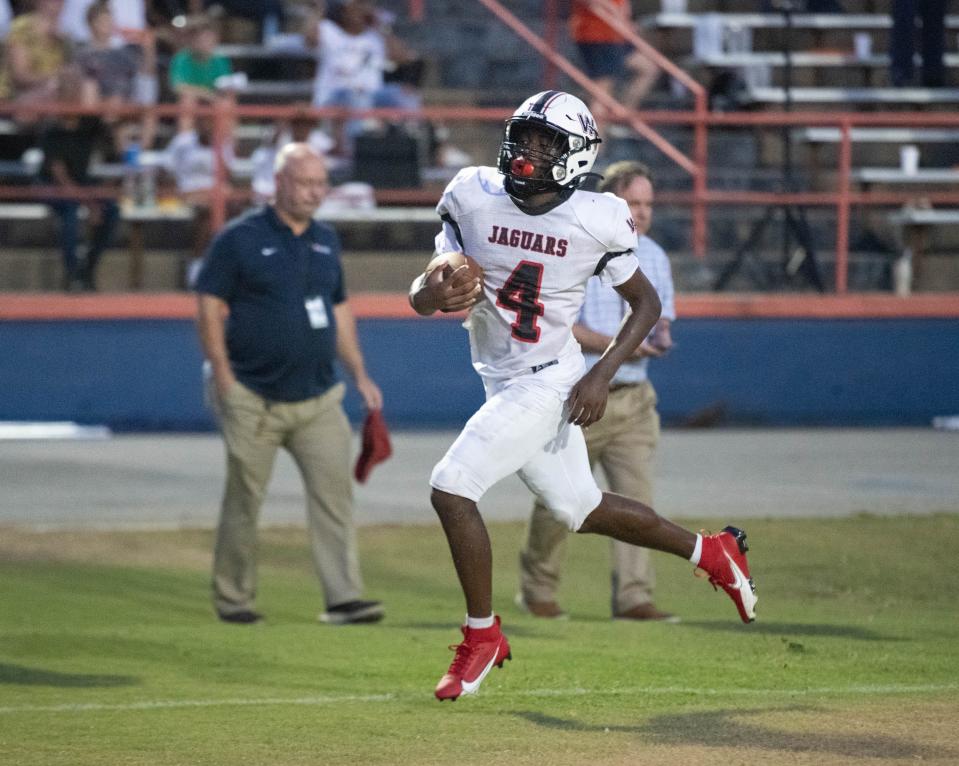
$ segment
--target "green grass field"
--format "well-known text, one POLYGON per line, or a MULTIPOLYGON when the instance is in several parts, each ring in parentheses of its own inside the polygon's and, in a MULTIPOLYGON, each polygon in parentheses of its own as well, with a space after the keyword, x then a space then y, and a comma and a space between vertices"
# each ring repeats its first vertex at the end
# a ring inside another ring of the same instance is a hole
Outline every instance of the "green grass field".
POLYGON ((959 569, 959 514, 930 517, 754 521, 746 524, 759 599, 757 623, 744 627, 727 597, 692 576, 689 563, 658 555, 658 605, 683 616, 680 625, 617 624, 609 620, 607 541, 579 536, 572 542, 561 602, 573 618, 568 622, 543 622, 521 614, 512 606, 521 525, 493 524, 496 599, 515 659, 489 675, 478 696, 440 705, 431 689, 448 665, 464 607, 439 527, 380 527, 361 530, 367 593, 385 600, 389 617, 377 626, 327 627, 314 621, 321 604, 302 529, 269 529, 262 532, 259 605, 268 622, 252 627, 220 624, 212 615, 208 595, 209 531, 40 533, 0 527, 0 765, 407 764, 495 763, 500 764, 814 764, 959 763, 959 569))

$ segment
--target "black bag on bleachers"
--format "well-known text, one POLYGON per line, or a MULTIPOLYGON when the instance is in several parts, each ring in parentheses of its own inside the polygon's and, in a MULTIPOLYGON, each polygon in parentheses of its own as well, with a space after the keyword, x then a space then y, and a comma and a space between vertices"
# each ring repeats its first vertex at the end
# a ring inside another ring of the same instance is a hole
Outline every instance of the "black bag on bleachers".
POLYGON ((420 183, 419 152, 417 141, 400 127, 391 125, 384 131, 378 131, 359 135, 355 140, 353 179, 368 183, 376 188, 401 188, 418 187, 420 183))
POLYGON ((35 180, 32 172, 22 158, 27 150, 37 145, 38 138, 35 131, 31 128, 20 129, 11 121, 3 120, 4 124, 0 130, 0 183, 13 185, 26 184, 35 180))

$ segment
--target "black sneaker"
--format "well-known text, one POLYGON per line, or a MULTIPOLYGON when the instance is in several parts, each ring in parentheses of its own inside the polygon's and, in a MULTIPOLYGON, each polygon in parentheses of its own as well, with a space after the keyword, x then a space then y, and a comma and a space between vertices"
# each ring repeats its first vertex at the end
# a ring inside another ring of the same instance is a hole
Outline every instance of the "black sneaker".
POLYGON ((254 624, 263 620, 263 616, 259 613, 251 610, 243 610, 229 613, 218 612, 218 616, 220 620, 228 623, 239 624, 254 624))
POLYGON ((330 607, 318 616, 319 621, 328 624, 338 625, 351 624, 374 623, 380 621, 386 613, 380 601, 354 600, 330 607))

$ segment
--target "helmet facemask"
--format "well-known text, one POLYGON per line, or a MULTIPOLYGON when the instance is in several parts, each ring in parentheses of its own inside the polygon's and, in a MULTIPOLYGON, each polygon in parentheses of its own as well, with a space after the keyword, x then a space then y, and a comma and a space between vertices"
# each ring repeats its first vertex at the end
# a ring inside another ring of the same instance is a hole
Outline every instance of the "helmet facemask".
POLYGON ((501 148, 498 166, 500 171, 510 180, 511 192, 521 198, 548 191, 560 191, 567 174, 566 163, 572 142, 584 143, 580 136, 572 136, 548 124, 520 118, 512 118, 507 121, 504 140, 501 148))

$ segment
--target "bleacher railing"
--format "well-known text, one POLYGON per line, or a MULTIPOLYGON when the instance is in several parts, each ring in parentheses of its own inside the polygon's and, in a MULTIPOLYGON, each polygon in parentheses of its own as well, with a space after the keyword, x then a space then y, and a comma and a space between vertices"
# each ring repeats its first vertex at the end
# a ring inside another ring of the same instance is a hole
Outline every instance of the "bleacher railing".
MULTIPOLYGON (((760 113, 701 113, 697 111, 650 111, 641 114, 643 122, 652 125, 685 126, 708 135, 711 128, 733 128, 834 127, 841 131, 833 191, 788 192, 738 191, 710 188, 658 192, 656 205, 712 209, 718 206, 746 207, 782 204, 836 208, 835 292, 847 293, 850 218, 856 208, 907 206, 920 196, 927 204, 959 206, 959 191, 907 190, 858 190, 852 187, 852 128, 865 127, 959 128, 959 113, 894 112, 890 113, 778 112, 760 113)), ((412 120, 432 120, 450 123, 465 122, 501 123, 510 113, 510 109, 465 107, 427 107, 415 112, 392 109, 353 111, 336 108, 313 109, 300 106, 224 105, 196 109, 196 115, 213 118, 212 143, 217 159, 217 182, 211 191, 209 201, 212 223, 218 229, 225 221, 228 201, 250 199, 250 188, 235 186, 222 159, 222 150, 230 140, 230 126, 245 121, 279 121, 308 116, 317 120, 370 118, 399 121, 412 120)), ((68 196, 61 187, 34 185, 0 185, 0 200, 40 201, 55 198, 87 199, 119 196, 119 187, 107 184, 72 189, 68 196)), ((413 189, 378 190, 376 197, 380 205, 434 205, 439 197, 438 189, 413 189)), ((31 106, 29 112, 37 116, 99 114, 96 108, 52 104, 31 106)), ((118 114, 133 118, 148 111, 160 118, 173 119, 179 112, 175 104, 149 108, 129 107, 118 110, 118 114)), ((28 111, 21 105, 0 102, 0 116, 22 116, 28 111)), ((703 232, 703 252, 708 258, 709 244, 703 232)), ((706 181, 705 163, 700 167, 706 181)))
MULTIPOLYGON (((694 144, 693 157, 688 156, 672 144, 651 126, 642 113, 627 109, 614 98, 596 86, 588 76, 555 49, 554 45, 535 34, 528 26, 496 0, 479 0, 485 7, 544 58, 547 63, 561 71, 607 108, 617 121, 628 125, 689 174, 693 180, 693 251, 700 259, 706 254, 706 210, 705 206, 707 137, 704 122, 699 122, 694 128, 694 144)), ((595 14, 625 39, 628 43, 688 89, 694 95, 694 113, 705 118, 708 108, 707 92, 699 83, 637 35, 632 26, 625 21, 614 5, 606 0, 591 0, 590 4, 595 14)), ((552 6, 546 20, 549 31, 553 14, 552 6)))

